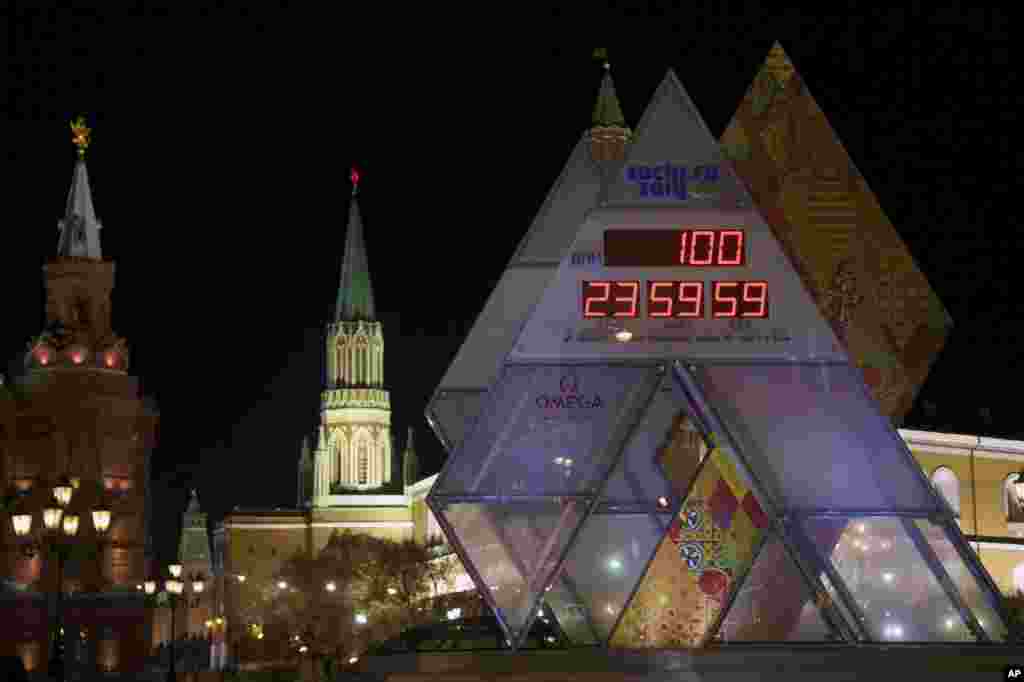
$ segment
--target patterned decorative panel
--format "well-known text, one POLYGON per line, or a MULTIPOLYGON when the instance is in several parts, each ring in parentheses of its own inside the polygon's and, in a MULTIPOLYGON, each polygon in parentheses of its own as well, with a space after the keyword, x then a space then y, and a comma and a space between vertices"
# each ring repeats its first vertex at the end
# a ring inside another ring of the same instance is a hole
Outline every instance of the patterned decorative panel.
POLYGON ((723 149, 754 198, 756 204, 868 383, 884 414, 899 420, 908 412, 950 330, 952 321, 858 170, 779 43, 775 44, 722 136, 723 149))

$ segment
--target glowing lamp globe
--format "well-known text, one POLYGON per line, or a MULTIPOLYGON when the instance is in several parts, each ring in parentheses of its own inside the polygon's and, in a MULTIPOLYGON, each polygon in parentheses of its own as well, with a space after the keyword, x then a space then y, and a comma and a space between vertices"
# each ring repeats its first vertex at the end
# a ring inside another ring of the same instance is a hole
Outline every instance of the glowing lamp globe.
POLYGON ((193 592, 198 594, 204 592, 205 582, 202 577, 196 577, 192 582, 192 586, 193 592))
POLYGON ((334 581, 330 581, 326 583, 325 588, 328 592, 334 592, 336 589, 336 584, 334 581))
POLYGON ((286 589, 288 585, 286 581, 279 581, 278 584, 278 588, 284 590, 282 589, 286 589))
POLYGON ((111 510, 105 505, 101 505, 100 507, 92 511, 91 513, 95 530, 100 534, 106 533, 110 526, 111 520, 111 510))
POLYGON ((48 365, 50 360, 50 355, 49 351, 45 348, 40 348, 35 352, 35 356, 37 361, 39 365, 44 366, 48 365))
POLYGON ((144 582, 144 590, 147 595, 153 595, 156 590, 156 580, 148 580, 144 582))
POLYGON ((81 350, 76 350, 71 353, 71 358, 73 363, 77 365, 82 363, 84 355, 81 350))
POLYGON ((73 537, 77 534, 79 527, 79 521, 80 519, 78 514, 68 513, 63 515, 62 525, 64 534, 69 537, 73 537))
POLYGON ((169 564, 168 568, 170 573, 173 578, 177 578, 180 577, 182 570, 182 565, 178 563, 169 564))
POLYGON ((104 363, 107 368, 113 368, 117 363, 117 354, 112 351, 107 351, 109 352, 104 353, 104 363))
POLYGON ((63 509, 58 506, 49 506, 43 509, 43 517, 44 527, 48 530, 52 531, 57 529, 59 527, 61 518, 63 514, 63 509))
POLYGON ((66 476, 62 476, 58 481, 53 490, 53 494, 55 499, 60 506, 64 507, 68 505, 72 496, 74 489, 70 481, 66 476))
POLYGON ((175 595, 179 595, 182 593, 184 586, 183 582, 174 578, 172 578, 165 581, 165 590, 169 593, 175 595))
POLYGON ((12 514, 12 522, 15 535, 19 537, 24 537, 30 532, 31 528, 32 517, 31 514, 25 513, 12 514))

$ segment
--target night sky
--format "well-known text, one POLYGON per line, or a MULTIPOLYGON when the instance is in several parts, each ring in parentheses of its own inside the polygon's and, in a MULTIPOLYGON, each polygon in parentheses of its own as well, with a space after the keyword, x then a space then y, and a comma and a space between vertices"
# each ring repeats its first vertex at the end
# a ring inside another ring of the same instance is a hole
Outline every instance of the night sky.
MULTIPOLYGON (((587 46, 551 48, 581 34, 584 17, 557 16, 505 42, 471 43, 454 28, 471 17, 432 15, 420 40, 334 14, 320 16, 270 9, 243 14, 139 11, 131 15, 39 10, 11 16, 2 170, 5 182, 0 290, 5 291, 0 355, 15 362, 44 322, 41 265, 53 254, 75 158, 67 120, 84 111, 94 132, 88 162, 104 255, 117 263, 113 326, 132 344, 133 370, 162 409, 161 440, 155 456, 156 543, 164 554, 192 483, 215 519, 234 506, 293 505, 299 439, 316 424, 323 359, 322 328, 336 295, 350 192, 348 169, 354 162, 362 171, 360 202, 377 307, 386 333, 385 375, 399 448, 414 424, 424 474, 436 471, 444 456, 423 418, 423 408, 581 134, 588 126, 602 71, 587 46)), ((688 3, 675 16, 634 16, 621 30, 644 40, 609 48, 616 87, 628 123, 633 127, 667 68, 674 68, 715 136, 720 135, 775 40, 779 40, 956 323, 907 424, 1024 438, 1017 416, 1021 321, 1016 274, 1024 247, 1013 200, 1019 168, 1009 141, 1021 107, 1020 73, 1011 66, 1009 16, 988 11, 876 10, 821 18, 789 10, 742 17, 720 8, 707 15, 688 3), (938 405, 938 418, 925 417, 924 400, 938 405)), ((628 18, 607 16, 606 29, 628 18)))

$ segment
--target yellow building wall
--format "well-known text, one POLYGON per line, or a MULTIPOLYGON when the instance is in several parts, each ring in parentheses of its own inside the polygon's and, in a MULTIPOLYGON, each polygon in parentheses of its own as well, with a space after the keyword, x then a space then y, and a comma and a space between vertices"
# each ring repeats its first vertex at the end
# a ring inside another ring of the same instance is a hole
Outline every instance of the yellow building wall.
MULTIPOLYGON (((1011 531, 1003 504, 1004 486, 1006 478, 1022 469, 1022 463, 1013 459, 992 458, 979 454, 972 458, 963 454, 939 453, 925 449, 912 449, 913 454, 930 480, 938 467, 947 467, 955 473, 959 481, 960 507, 960 525, 964 535, 994 538, 1019 539, 1017 535, 1011 531)), ((1014 582, 1014 569, 1024 564, 1024 551, 1013 549, 1004 550, 985 545, 972 544, 984 566, 1004 594, 1010 595, 1017 591, 1014 582)))

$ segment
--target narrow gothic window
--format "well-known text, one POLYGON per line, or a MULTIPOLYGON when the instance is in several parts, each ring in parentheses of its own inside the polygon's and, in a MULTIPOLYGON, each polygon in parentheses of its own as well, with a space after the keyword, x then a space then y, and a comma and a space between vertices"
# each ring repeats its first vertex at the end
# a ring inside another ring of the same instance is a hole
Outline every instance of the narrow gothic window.
POLYGON ((359 448, 358 463, 358 484, 365 485, 368 481, 368 466, 369 464, 368 449, 365 442, 360 444, 359 448))

